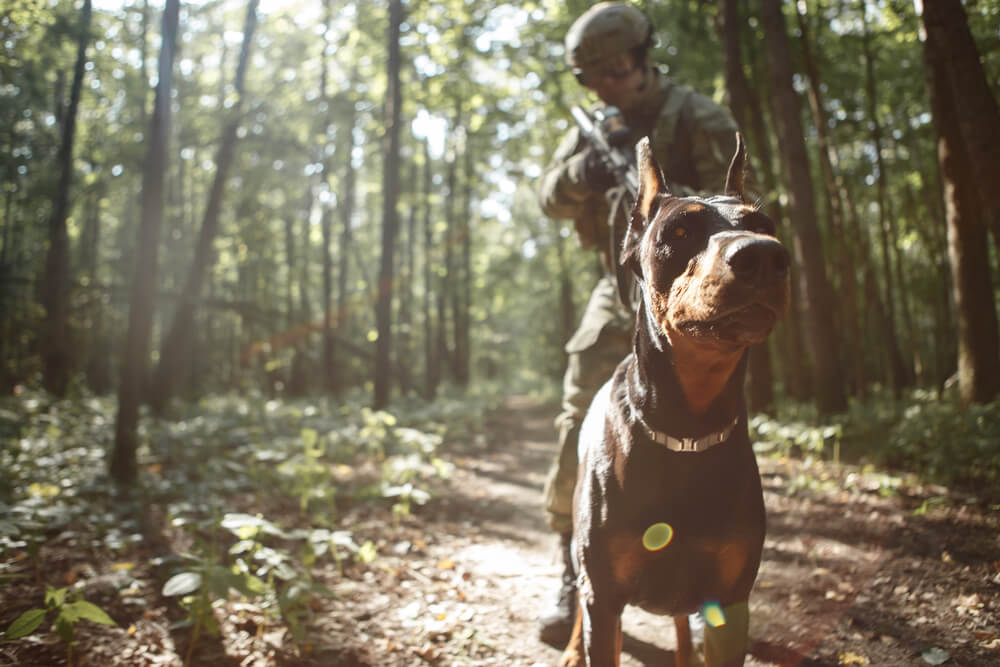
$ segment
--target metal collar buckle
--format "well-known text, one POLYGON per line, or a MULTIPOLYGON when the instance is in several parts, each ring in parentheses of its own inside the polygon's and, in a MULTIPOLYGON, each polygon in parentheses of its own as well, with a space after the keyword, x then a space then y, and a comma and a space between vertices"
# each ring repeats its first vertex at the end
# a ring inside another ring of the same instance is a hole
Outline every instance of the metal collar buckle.
POLYGON ((739 419, 738 414, 729 425, 720 431, 707 434, 697 438, 690 437, 676 438, 665 433, 653 430, 643 420, 639 420, 651 439, 673 451, 680 452, 692 452, 697 453, 705 451, 716 445, 726 441, 732 433, 739 419))

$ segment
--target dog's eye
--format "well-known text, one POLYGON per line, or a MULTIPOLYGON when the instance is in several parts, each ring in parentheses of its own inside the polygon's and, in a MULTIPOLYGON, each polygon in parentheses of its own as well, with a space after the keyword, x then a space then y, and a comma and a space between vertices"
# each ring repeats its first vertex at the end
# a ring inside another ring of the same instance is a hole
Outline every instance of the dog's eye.
POLYGON ((676 225, 671 232, 672 236, 676 239, 685 239, 688 235, 688 231, 686 227, 682 225, 676 225))

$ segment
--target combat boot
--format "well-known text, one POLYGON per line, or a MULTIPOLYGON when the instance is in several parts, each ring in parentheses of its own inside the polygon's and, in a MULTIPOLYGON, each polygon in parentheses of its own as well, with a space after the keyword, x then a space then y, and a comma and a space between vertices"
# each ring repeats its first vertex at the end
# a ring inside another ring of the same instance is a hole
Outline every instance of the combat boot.
POLYGON ((552 606, 538 618, 540 640, 547 644, 562 648, 567 644, 574 624, 577 611, 577 595, 576 576, 573 566, 571 543, 571 533, 560 534, 560 548, 563 567, 560 586, 552 606))

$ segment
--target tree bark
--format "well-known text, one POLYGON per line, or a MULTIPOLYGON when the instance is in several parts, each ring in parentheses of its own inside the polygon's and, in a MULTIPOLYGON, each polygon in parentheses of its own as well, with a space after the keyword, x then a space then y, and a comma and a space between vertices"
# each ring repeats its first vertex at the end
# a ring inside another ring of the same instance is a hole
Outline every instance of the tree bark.
POLYGON ((976 187, 976 165, 971 161, 959 118, 968 99, 956 95, 949 58, 956 45, 951 43, 952 32, 941 29, 942 22, 959 20, 955 7, 943 2, 939 5, 926 2, 922 19, 925 30, 924 50, 928 74, 928 84, 938 141, 938 157, 946 210, 949 254, 958 327, 958 379, 960 397, 964 405, 989 402, 1000 393, 1000 343, 987 244, 986 212, 976 187))
POLYGON ((414 283, 414 261, 417 208, 416 200, 417 164, 415 160, 411 160, 409 166, 408 186, 407 191, 409 195, 405 239, 402 262, 404 280, 401 285, 401 292, 398 304, 399 338, 397 349, 397 365, 400 370, 399 385, 401 392, 405 395, 411 391, 413 372, 412 361, 414 357, 412 348, 414 283))
MULTIPOLYGON (((741 24, 738 0, 724 0, 717 25, 724 48, 725 77, 730 106, 738 126, 744 135, 748 134, 746 119, 748 115, 749 95, 749 86, 743 68, 740 29, 741 24)), ((774 404, 773 376, 769 344, 765 342, 753 347, 749 359, 750 390, 748 400, 750 412, 772 412, 774 404)))
POLYGON ((161 413, 169 400, 174 394, 184 367, 182 361, 190 350, 194 332, 194 317, 205 276, 215 262, 214 242, 218 233, 219 219, 229 172, 235 152, 245 80, 256 22, 256 11, 258 0, 250 0, 244 25, 243 38, 234 83, 237 100, 230 112, 231 117, 223 128, 221 142, 216 158, 216 170, 203 218, 194 257, 178 301, 172 324, 161 346, 160 357, 149 393, 149 402, 154 412, 161 413))
POLYGON ((904 387, 912 385, 912 371, 904 361, 896 325, 896 306, 905 311, 902 295, 898 257, 894 256, 897 235, 886 184, 887 174, 882 154, 882 129, 877 114, 877 92, 874 73, 874 61, 867 25, 867 12, 863 0, 861 0, 862 24, 863 30, 862 41, 865 64, 866 97, 871 128, 871 139, 876 155, 876 191, 878 210, 878 227, 884 272, 885 286, 884 299, 886 316, 884 328, 885 342, 889 356, 890 376, 895 396, 899 398, 904 387), (898 284, 901 290, 895 289, 898 284))
POLYGON ((426 401, 432 400, 436 394, 439 375, 435 343, 434 323, 432 310, 434 290, 432 271, 432 257, 433 235, 431 220, 431 202, 432 170, 429 141, 425 139, 424 146, 423 217, 422 225, 424 234, 424 252, 423 273, 424 295, 423 299, 425 376, 423 395, 426 401))
POLYGON ((110 477, 120 486, 129 486, 135 482, 137 471, 136 453, 137 443, 138 409, 144 392, 157 282, 159 237, 163 213, 164 181, 167 165, 167 147, 170 125, 170 94, 178 28, 179 0, 166 0, 162 23, 157 85, 149 133, 149 145, 143 170, 142 215, 136 252, 136 271, 132 285, 126 346, 119 389, 119 406, 116 420, 115 441, 109 464, 110 477))
POLYGON ((981 58, 971 33, 961 0, 924 0, 923 25, 929 39, 947 45, 947 51, 938 55, 954 100, 962 100, 954 108, 957 124, 964 144, 967 157, 973 168, 971 175, 977 189, 985 220, 990 226, 997 255, 1000 256, 1000 199, 994 194, 1000 179, 1000 133, 996 132, 1000 124, 1000 110, 984 71, 981 58))
MULTIPOLYGON (((356 192, 356 176, 351 157, 354 150, 354 127, 356 120, 353 100, 348 100, 349 113, 344 125, 348 129, 344 155, 344 174, 342 183, 341 227, 338 262, 337 315, 335 323, 335 334, 340 334, 348 313, 348 293, 349 261, 353 246, 353 234, 352 229, 356 192)), ((345 382, 338 376, 334 385, 334 391, 344 390, 345 382)), ((336 358, 338 336, 335 337, 333 354, 336 358)))
POLYGON ((842 316, 846 322, 848 337, 847 355, 850 360, 851 382, 856 396, 863 398, 867 391, 867 380, 864 362, 861 315, 857 303, 858 292, 856 266, 855 260, 859 238, 856 233, 857 219, 853 220, 852 232, 847 232, 845 209, 849 206, 850 198, 839 172, 839 157, 828 131, 828 115, 825 108, 819 72, 812 50, 812 41, 807 20, 805 3, 799 3, 796 7, 804 65, 809 83, 808 99, 817 133, 819 159, 824 181, 831 236, 835 243, 835 255, 839 258, 841 293, 843 297, 842 316))
POLYGON ((383 140, 383 193, 381 256, 376 313, 376 325, 377 331, 373 406, 377 409, 384 409, 388 405, 391 390, 392 304, 394 273, 394 252, 398 229, 399 153, 401 112, 400 57, 400 27, 403 17, 402 0, 390 0, 389 13, 387 76, 388 80, 384 110, 386 130, 383 140))
POLYGON ((62 120, 62 134, 58 157, 60 171, 59 180, 48 228, 49 244, 42 281, 42 301, 46 311, 43 342, 41 351, 43 366, 43 386, 55 396, 62 397, 66 395, 74 364, 69 317, 69 303, 71 283, 71 266, 67 219, 70 206, 69 196, 73 177, 73 146, 75 137, 77 113, 81 96, 92 10, 91 0, 85 0, 80 15, 77 55, 69 103, 62 120))
POLYGON ((833 315, 833 302, 825 268, 809 166, 797 97, 793 85, 787 34, 780 0, 762 0, 762 21, 765 29, 772 81, 772 94, 775 99, 780 150, 790 185, 789 206, 795 232, 794 250, 801 268, 802 296, 801 306, 807 328, 807 349, 815 370, 814 387, 820 412, 826 414, 843 410, 847 406, 838 354, 837 331, 833 315))

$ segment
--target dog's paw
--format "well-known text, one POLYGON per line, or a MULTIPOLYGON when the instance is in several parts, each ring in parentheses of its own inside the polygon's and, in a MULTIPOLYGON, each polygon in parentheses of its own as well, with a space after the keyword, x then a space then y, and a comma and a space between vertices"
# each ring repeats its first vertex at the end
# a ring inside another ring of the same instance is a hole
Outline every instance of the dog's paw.
POLYGON ((559 667, 586 667, 586 663, 583 655, 579 651, 572 649, 567 649, 562 655, 559 663, 559 667))

